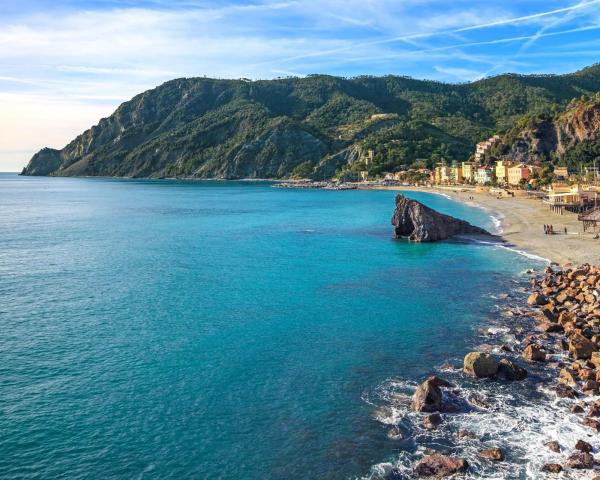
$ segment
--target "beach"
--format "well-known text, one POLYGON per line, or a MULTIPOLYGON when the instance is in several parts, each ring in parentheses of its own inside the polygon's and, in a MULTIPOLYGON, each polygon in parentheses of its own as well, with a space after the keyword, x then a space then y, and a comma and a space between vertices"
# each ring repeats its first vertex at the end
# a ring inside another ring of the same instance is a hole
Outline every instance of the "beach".
POLYGON ((521 197, 509 197, 499 198, 495 195, 487 192, 463 191, 459 188, 390 187, 383 187, 389 189, 408 191, 412 190, 444 194, 453 199, 467 204, 485 209, 498 221, 501 235, 508 245, 527 253, 559 264, 572 263, 577 265, 585 263, 596 264, 600 263, 600 239, 594 239, 594 232, 583 233, 583 227, 576 214, 568 212, 563 215, 554 214, 540 199, 521 197), (544 224, 553 226, 556 233, 552 235, 545 235, 544 224), (566 226, 567 234, 563 233, 566 226))

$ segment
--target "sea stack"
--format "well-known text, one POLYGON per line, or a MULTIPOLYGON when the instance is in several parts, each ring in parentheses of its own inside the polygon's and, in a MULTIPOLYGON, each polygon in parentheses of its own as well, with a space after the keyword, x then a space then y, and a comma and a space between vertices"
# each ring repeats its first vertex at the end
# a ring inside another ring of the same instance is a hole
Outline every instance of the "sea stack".
POLYGON ((491 234, 482 228, 474 226, 467 222, 438 212, 415 200, 409 199, 399 193, 396 197, 396 207, 391 222, 395 229, 395 234, 396 238, 406 237, 413 242, 431 242, 445 240, 451 237, 459 235, 478 235, 491 236, 491 234))

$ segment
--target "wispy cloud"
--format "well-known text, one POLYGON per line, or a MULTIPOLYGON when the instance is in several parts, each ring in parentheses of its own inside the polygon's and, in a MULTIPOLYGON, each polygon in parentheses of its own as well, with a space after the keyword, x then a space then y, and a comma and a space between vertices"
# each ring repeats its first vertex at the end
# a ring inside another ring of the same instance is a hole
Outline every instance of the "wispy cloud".
MULTIPOLYGON (((9 149, 11 157, 45 145, 61 147, 75 135, 110 113, 121 101, 174 77, 192 76, 268 78, 321 72, 342 75, 397 73, 446 81, 468 81, 490 72, 499 73, 506 70, 527 71, 550 71, 558 67, 551 59, 554 51, 562 66, 584 66, 571 58, 567 64, 561 52, 580 51, 579 56, 586 63, 600 47, 596 33, 600 25, 600 0, 586 0, 567 5, 561 0, 546 0, 542 9, 539 0, 523 0, 492 5, 486 0, 456 0, 451 3, 434 0, 246 0, 233 2, 185 0, 55 0, 51 12, 42 0, 10 3, 0 18, 0 170, 9 149)), ((24 155, 20 166, 28 160, 24 155)))

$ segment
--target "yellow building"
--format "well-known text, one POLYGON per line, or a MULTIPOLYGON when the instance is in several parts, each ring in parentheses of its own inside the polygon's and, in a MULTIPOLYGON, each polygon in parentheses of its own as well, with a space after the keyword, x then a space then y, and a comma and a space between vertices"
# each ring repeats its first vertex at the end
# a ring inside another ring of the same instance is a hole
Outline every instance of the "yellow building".
POLYGON ((462 171, 463 181, 468 182, 473 182, 475 180, 476 172, 478 165, 474 162, 462 162, 462 171))
POLYGON ((450 169, 452 168, 442 164, 438 164, 435 169, 434 180, 436 184, 445 184, 449 183, 451 178, 451 174, 450 169))
POLYGON ((549 205, 552 211, 559 214, 563 214, 565 209, 572 211, 579 211, 583 203, 583 198, 581 189, 579 185, 571 185, 559 184, 553 183, 548 190, 548 194, 544 202, 549 205))
POLYGON ((554 175, 559 178, 566 179, 569 177, 568 167, 562 167, 556 166, 554 169, 554 175))
POLYGON ((515 186, 520 184, 522 180, 528 181, 531 174, 531 169, 527 165, 523 164, 518 164, 508 168, 508 184, 515 186))
POLYGON ((462 167, 460 166, 454 165, 449 168, 449 183, 456 184, 461 184, 463 181, 462 167))
POLYGON ((496 178, 499 184, 504 184, 508 183, 508 171, 510 167, 514 166, 514 162, 505 160, 496 162, 495 170, 496 178))

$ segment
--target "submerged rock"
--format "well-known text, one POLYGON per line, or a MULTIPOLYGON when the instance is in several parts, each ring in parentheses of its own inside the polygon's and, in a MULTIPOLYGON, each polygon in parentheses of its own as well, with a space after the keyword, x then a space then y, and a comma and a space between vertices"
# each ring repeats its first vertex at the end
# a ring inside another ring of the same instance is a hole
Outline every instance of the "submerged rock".
POLYGON ((434 413, 427 415, 424 420, 423 423, 424 428, 429 429, 427 430, 432 430, 438 427, 442 422, 443 421, 441 415, 438 413, 434 413))
POLYGON ((459 473, 465 472, 468 468, 468 462, 462 458, 448 456, 440 454, 425 455, 417 464, 415 467, 415 474, 419 477, 447 477, 459 473))
POLYGON ((494 376, 498 371, 498 362, 492 355, 481 352, 469 352, 464 358, 464 372, 468 375, 478 378, 482 378, 494 376))
POLYGON ((561 452, 561 448, 559 442, 557 441, 550 441, 544 444, 548 449, 549 449, 554 452, 559 453, 561 452))
POLYGON ((396 238, 405 237, 414 242, 430 242, 444 240, 456 235, 480 235, 491 236, 491 234, 482 228, 474 226, 467 222, 447 215, 442 214, 430 208, 415 200, 409 199, 400 194, 396 196, 396 207, 391 222, 395 229, 395 234, 396 238))

